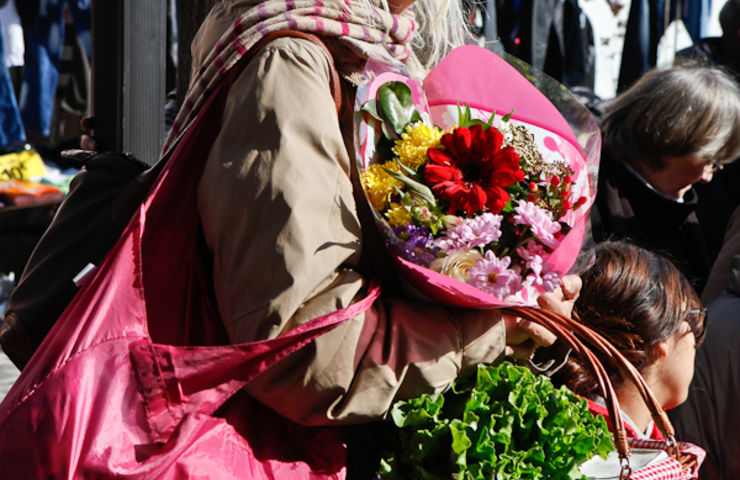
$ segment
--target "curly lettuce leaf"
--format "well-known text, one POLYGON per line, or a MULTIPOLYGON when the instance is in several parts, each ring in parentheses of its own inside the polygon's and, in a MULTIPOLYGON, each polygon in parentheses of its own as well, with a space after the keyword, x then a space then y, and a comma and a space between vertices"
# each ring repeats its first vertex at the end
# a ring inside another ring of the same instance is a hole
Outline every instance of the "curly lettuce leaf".
POLYGON ((596 455, 604 456, 614 448, 604 418, 590 414, 586 402, 565 388, 556 389, 547 377, 533 375, 528 369, 506 362, 496 366, 479 366, 475 378, 461 379, 444 396, 425 395, 394 405, 391 415, 397 427, 399 449, 386 455, 381 463, 380 476, 387 479, 421 479, 450 478, 469 480, 497 479, 504 480, 523 478, 542 479, 563 479, 582 478, 577 465, 596 455))

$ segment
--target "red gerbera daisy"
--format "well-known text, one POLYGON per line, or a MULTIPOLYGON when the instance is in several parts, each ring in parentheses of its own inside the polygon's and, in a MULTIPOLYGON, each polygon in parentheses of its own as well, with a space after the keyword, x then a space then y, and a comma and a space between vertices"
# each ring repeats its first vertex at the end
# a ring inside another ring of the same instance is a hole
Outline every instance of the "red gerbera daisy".
POLYGON ((499 213, 509 200, 509 195, 505 188, 524 179, 524 173, 519 164, 519 156, 511 146, 501 148, 503 141, 503 134, 495 128, 477 124, 467 128, 460 127, 442 136, 441 143, 444 148, 430 148, 428 154, 430 162, 426 165, 423 174, 425 179, 431 186, 434 193, 440 198, 449 201, 449 213, 455 213, 461 210, 470 215, 487 207, 492 213, 499 213))

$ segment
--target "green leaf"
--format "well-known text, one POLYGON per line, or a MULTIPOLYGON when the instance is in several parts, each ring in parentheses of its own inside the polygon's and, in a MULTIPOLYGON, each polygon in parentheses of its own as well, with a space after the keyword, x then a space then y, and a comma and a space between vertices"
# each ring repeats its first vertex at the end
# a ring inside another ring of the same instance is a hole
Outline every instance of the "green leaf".
POLYGON ((423 179, 421 175, 415 170, 407 166, 406 165, 399 161, 398 164, 400 169, 404 171, 404 172, 408 177, 418 181, 422 181, 423 179))
POLYGON ((466 466, 466 451, 472 446, 472 442, 468 436, 464 423, 458 420, 453 420, 450 424, 450 432, 452 436, 451 450, 455 459, 455 464, 458 466, 466 466))
POLYGON ((367 112, 369 115, 377 120, 382 121, 383 119, 381 115, 377 109, 377 99, 371 99, 364 103, 361 108, 361 111, 367 112))
POLYGON ((379 157, 385 160, 389 160, 394 159, 395 155, 392 150, 395 143, 392 139, 386 136, 382 136, 377 143, 376 148, 377 153, 379 157))
POLYGON ((502 118, 502 122, 508 122, 511 118, 513 115, 515 111, 515 109, 512 109, 512 111, 503 117, 502 118))
POLYGON ((495 117, 495 111, 491 115, 488 120, 485 122, 481 120, 471 118, 471 114, 470 105, 468 104, 465 105, 465 110, 462 109, 460 104, 458 100, 457 104, 458 116, 458 127, 468 128, 474 125, 481 125, 485 128, 491 128, 493 124, 495 117))
POLYGON ((378 99, 382 116, 390 125, 397 136, 400 136, 407 124, 421 120, 421 116, 414 106, 410 87, 406 84, 398 81, 389 82, 381 86, 378 91, 378 99))
POLYGON ((383 170, 395 179, 400 181, 406 185, 414 194, 420 198, 427 204, 433 207, 436 207, 436 200, 430 188, 418 181, 412 179, 402 173, 393 171, 388 169, 383 170))

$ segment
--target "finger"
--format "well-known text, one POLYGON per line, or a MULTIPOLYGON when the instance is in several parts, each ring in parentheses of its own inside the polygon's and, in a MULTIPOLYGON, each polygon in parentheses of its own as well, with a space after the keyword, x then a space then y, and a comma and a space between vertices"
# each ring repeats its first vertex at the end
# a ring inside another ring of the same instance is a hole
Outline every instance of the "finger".
POLYGON ((509 315, 504 315, 504 321, 506 333, 506 343, 509 345, 514 345, 522 343, 528 340, 530 336, 530 332, 520 327, 522 319, 520 317, 509 315))
POLYGON ((536 350, 537 346, 534 342, 527 342, 517 345, 507 345, 508 358, 520 362, 524 362, 530 359, 536 350))
POLYGON ((575 300, 575 297, 568 299, 566 298, 561 287, 556 290, 546 294, 540 295, 537 300, 539 306, 542 308, 567 317, 570 317, 572 312, 575 300))
POLYGON ((528 334, 529 339, 539 346, 547 347, 553 344, 557 340, 557 336, 542 325, 524 319, 520 319, 519 327, 528 334))
POLYGON ((518 317, 510 316, 504 316, 506 332, 506 345, 515 345, 522 344, 529 341, 533 341, 539 345, 544 346, 548 346, 555 342, 557 337, 544 327, 536 323, 518 317))
POLYGON ((570 274, 572 275, 567 275, 562 278, 562 284, 561 288, 563 293, 563 298, 566 300, 576 300, 580 292, 582 286, 582 282, 581 278, 577 275, 570 274))
POLYGON ((88 117, 90 116, 86 117, 82 117, 80 121, 80 127, 84 130, 93 130, 94 128, 94 117, 88 117))
POLYGON ((93 138, 88 135, 82 135, 81 139, 80 140, 80 145, 81 149, 90 151, 94 151, 97 150, 97 146, 96 142, 93 138))

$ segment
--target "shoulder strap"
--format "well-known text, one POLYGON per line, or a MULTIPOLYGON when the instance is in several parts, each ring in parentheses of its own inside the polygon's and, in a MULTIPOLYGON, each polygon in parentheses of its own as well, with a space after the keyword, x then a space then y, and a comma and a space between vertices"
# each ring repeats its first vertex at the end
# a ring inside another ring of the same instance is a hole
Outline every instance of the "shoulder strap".
MULTIPOLYGON (((331 93, 339 116, 342 106, 342 93, 340 79, 334 64, 332 55, 322 40, 315 35, 297 30, 284 30, 268 33, 246 52, 240 61, 225 77, 223 81, 233 82, 241 69, 264 47, 273 40, 282 37, 288 37, 301 38, 312 42, 321 48, 329 67, 331 93)), ((140 175, 132 194, 136 199, 145 194, 154 182, 174 150, 172 147, 167 155, 163 156, 151 167, 140 175)), ((125 199, 121 202, 125 205, 131 202, 125 199)))
MULTIPOLYGON (((340 115, 342 104, 342 94, 340 77, 335 67, 333 56, 322 40, 317 35, 295 30, 280 30, 268 34, 263 37, 247 51, 236 66, 226 75, 225 79, 233 83, 235 77, 234 73, 239 71, 263 48, 272 41, 281 37, 288 37, 301 38, 312 42, 321 48, 329 67, 330 77, 330 86, 332 97, 336 107, 337 115, 340 115)), ((164 156, 146 172, 143 174, 146 178, 145 183, 150 186, 161 170, 163 165, 174 149, 175 148, 171 148, 168 155, 164 156)))
MULTIPOLYGON (((136 162, 116 162, 119 172, 114 175, 117 188, 102 189, 109 194, 101 193, 101 187, 86 181, 87 189, 79 194, 79 200, 73 200, 88 208, 92 205, 102 205, 110 210, 110 215, 99 215, 94 218, 99 222, 94 227, 91 221, 86 222, 85 229, 73 229, 81 235, 74 237, 69 235, 69 229, 82 217, 73 206, 59 207, 67 213, 54 221, 68 226, 50 226, 40 242, 39 252, 30 258, 23 275, 11 298, 5 318, 0 327, 0 346, 21 370, 41 341, 30 334, 24 323, 42 317, 37 311, 51 308, 51 302, 59 311, 46 316, 52 323, 68 304, 77 291, 69 280, 70 289, 59 290, 59 297, 52 297, 49 291, 41 292, 35 282, 44 282, 53 277, 50 272, 58 272, 60 267, 77 273, 80 267, 75 267, 78 256, 70 257, 72 267, 68 268, 66 262, 58 259, 65 258, 58 242, 59 235, 70 249, 74 241, 81 242, 83 237, 92 245, 98 248, 100 257, 92 254, 83 260, 96 262, 104 255, 129 221, 132 215, 141 204, 175 149, 171 149, 169 153, 163 156, 152 166, 142 172, 143 167, 129 173, 120 172, 121 168, 136 164, 136 162), (35 274, 29 277, 35 279, 29 283, 24 279, 29 268, 37 269, 35 274), (15 313, 14 309, 25 309, 26 316, 15 313), (20 304, 25 297, 29 297, 23 308, 20 304), (28 305, 37 309, 29 313, 28 305), (91 198, 98 202, 93 204, 91 198), (39 301, 43 295, 44 302, 39 301), (102 232, 108 236, 102 237, 102 232)), ((286 30, 268 34, 245 53, 237 67, 226 73, 216 90, 228 90, 243 66, 262 48, 274 39, 284 36, 301 38, 311 41, 320 47, 329 65, 331 93, 339 113, 341 106, 341 90, 339 78, 330 52, 317 36, 298 31, 286 30)), ((51 327, 49 322, 36 325, 42 338, 51 327)), ((91 152, 79 152, 75 155, 98 156, 91 152)))

